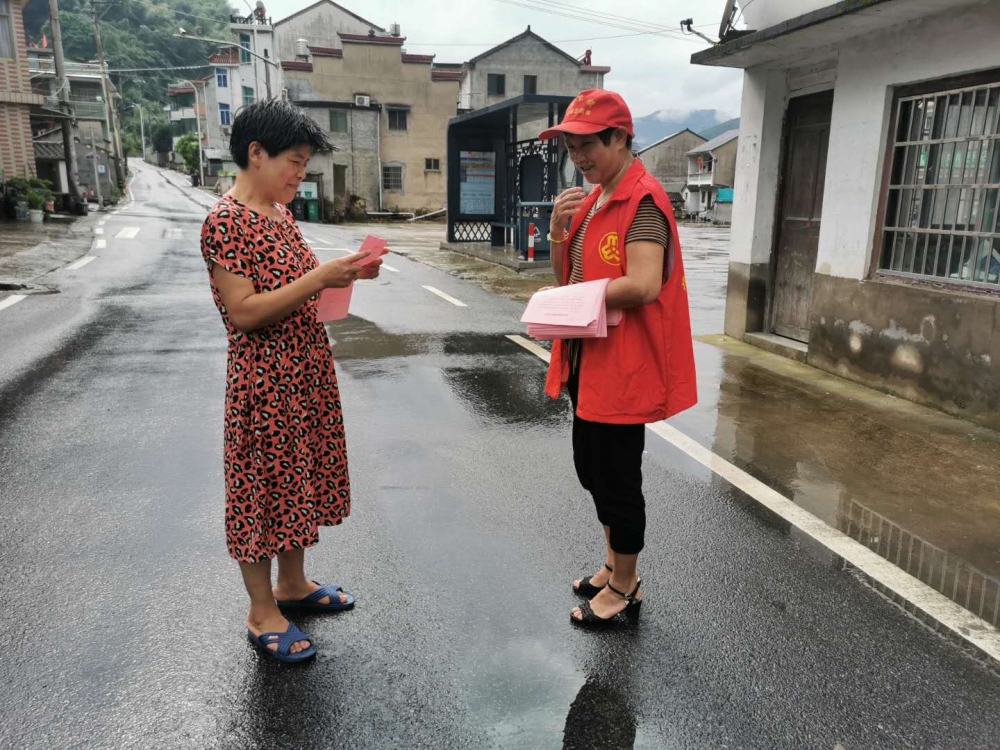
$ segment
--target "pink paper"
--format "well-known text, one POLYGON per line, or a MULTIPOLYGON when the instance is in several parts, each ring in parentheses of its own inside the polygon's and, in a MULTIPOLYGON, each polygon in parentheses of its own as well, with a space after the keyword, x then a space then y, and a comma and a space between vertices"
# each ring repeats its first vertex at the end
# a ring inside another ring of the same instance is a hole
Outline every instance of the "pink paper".
MULTIPOLYGON (((352 296, 353 282, 346 287, 338 288, 333 287, 324 289, 320 294, 317 312, 317 321, 323 322, 343 319, 347 317, 352 296)), ((387 240, 370 235, 368 235, 357 252, 370 251, 370 255, 358 262, 357 265, 364 266, 369 264, 388 252, 386 248, 387 240)))
POLYGON ((605 296, 610 279, 594 281, 564 286, 539 292, 533 295, 521 320, 526 323, 529 336, 543 340, 562 338, 601 338, 607 336, 608 314, 605 305, 605 296))

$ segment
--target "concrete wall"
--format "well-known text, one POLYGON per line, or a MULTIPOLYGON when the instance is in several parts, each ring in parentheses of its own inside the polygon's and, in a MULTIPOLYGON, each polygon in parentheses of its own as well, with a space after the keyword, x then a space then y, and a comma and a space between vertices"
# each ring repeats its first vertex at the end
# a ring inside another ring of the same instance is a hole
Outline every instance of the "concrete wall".
POLYGON ((885 146, 894 87, 1000 67, 1000 48, 995 43, 995 29, 1000 27, 1000 4, 992 3, 908 23, 904 26, 856 38, 835 49, 818 52, 815 60, 756 68, 746 71, 735 184, 734 222, 725 331, 738 338, 746 331, 764 330, 775 221, 782 127, 789 97, 832 88, 835 92, 810 323, 809 363, 838 374, 964 416, 1000 426, 1000 349, 993 331, 1000 320, 1000 301, 971 289, 945 285, 911 284, 870 275, 885 146))
MULTIPOLYGON (((313 71, 286 71, 286 81, 290 89, 320 101, 331 102, 353 102, 355 94, 364 93, 371 97, 373 104, 379 107, 382 164, 398 164, 404 167, 404 191, 383 193, 383 207, 408 211, 440 209, 446 202, 446 188, 444 166, 446 159, 446 133, 448 120, 455 115, 458 90, 458 81, 431 81, 431 65, 402 62, 400 48, 395 46, 363 44, 347 44, 342 59, 325 56, 313 56, 313 71), (386 106, 399 105, 409 107, 406 132, 389 131, 386 106), (425 171, 426 158, 438 158, 443 168, 438 172, 425 171)), ((377 210, 377 192, 369 197, 369 210, 377 210)), ((355 183, 361 190, 366 185, 357 165, 358 172, 355 183)))
POLYGON ((688 161, 687 152, 707 141, 703 137, 689 131, 684 131, 677 135, 641 151, 639 155, 647 170, 664 186, 680 183, 686 185, 688 174, 688 161))
POLYGON ((738 151, 738 139, 735 139, 714 150, 712 154, 715 160, 714 169, 714 185, 719 186, 733 187, 735 183, 735 176, 736 162, 738 151))
POLYGON ((748 2, 739 2, 740 7, 747 6, 743 12, 748 28, 758 30, 770 27, 787 20, 837 3, 832 0, 752 0, 748 2))
POLYGON ((279 60, 294 60, 296 56, 295 41, 300 38, 306 39, 311 45, 334 48, 343 48, 337 32, 353 34, 367 34, 372 27, 332 3, 324 3, 297 16, 274 23, 275 44, 279 60))
POLYGON ((537 94, 574 96, 582 90, 594 88, 603 88, 603 73, 581 73, 579 65, 547 47, 536 39, 527 37, 498 50, 489 56, 470 66, 463 83, 463 97, 460 104, 463 109, 478 109, 523 94, 523 80, 526 75, 537 76, 537 94), (490 73, 506 75, 506 93, 502 96, 491 96, 487 94, 488 77, 490 73))
POLYGON ((326 199, 334 202, 338 208, 343 208, 349 196, 354 195, 364 198, 369 209, 377 211, 379 182, 378 137, 379 113, 375 109, 346 108, 348 133, 330 133, 330 107, 309 107, 305 110, 322 127, 338 150, 329 155, 312 157, 309 166, 310 172, 320 172, 323 177, 323 194, 326 199), (347 195, 335 194, 334 187, 334 166, 345 166, 347 195))

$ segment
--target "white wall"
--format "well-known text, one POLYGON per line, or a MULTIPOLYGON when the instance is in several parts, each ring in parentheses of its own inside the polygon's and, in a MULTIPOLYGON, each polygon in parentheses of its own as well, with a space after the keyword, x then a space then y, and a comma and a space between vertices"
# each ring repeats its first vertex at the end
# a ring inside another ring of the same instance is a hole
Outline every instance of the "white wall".
MULTIPOLYGON (((295 59, 295 41, 300 38, 305 39, 312 45, 334 48, 343 48, 337 32, 353 34, 367 34, 371 27, 331 3, 326 3, 291 19, 283 19, 274 24, 273 28, 279 59, 289 61, 295 59)), ((375 31, 380 35, 385 32, 375 31)))
POLYGON ((741 8, 746 7, 743 14, 749 29, 760 30, 819 9, 837 4, 831 0, 749 0, 739 0, 738 4, 741 8))
POLYGON ((844 46, 840 52, 827 168, 817 272, 859 280, 866 275, 872 250, 888 116, 893 86, 1000 67, 1000 47, 997 43, 997 31, 1000 27, 1000 3, 991 3, 961 12, 929 18, 899 29, 874 34, 844 46))

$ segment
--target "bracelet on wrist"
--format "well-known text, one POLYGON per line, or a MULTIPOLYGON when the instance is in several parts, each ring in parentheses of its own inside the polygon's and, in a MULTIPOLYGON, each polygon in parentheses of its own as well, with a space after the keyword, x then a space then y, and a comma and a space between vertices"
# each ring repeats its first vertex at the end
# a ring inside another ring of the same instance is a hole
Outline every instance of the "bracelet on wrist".
POLYGON ((569 235, 565 234, 558 238, 553 236, 551 232, 547 235, 547 239, 550 243, 557 244, 566 242, 568 240, 568 236, 569 235))

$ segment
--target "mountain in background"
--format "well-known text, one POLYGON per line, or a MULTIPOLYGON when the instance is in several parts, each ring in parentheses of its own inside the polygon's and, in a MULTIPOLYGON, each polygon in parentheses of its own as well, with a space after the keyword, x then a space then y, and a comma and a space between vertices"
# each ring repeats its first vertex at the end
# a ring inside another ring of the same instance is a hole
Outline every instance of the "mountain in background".
POLYGON ((635 145, 640 149, 650 145, 671 134, 688 128, 709 140, 729 130, 739 127, 739 119, 722 120, 724 116, 717 110, 710 109, 685 112, 674 110, 661 110, 635 120, 635 145))

